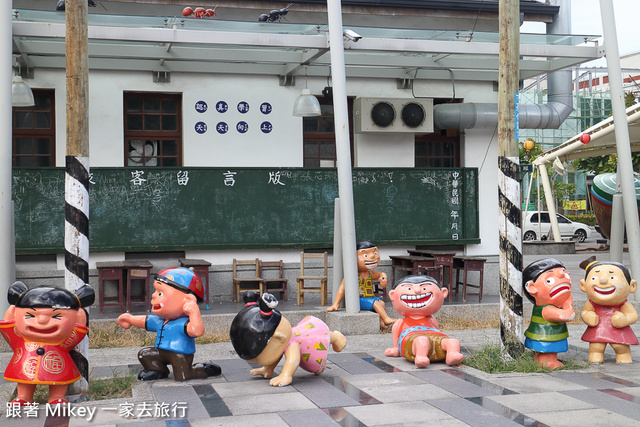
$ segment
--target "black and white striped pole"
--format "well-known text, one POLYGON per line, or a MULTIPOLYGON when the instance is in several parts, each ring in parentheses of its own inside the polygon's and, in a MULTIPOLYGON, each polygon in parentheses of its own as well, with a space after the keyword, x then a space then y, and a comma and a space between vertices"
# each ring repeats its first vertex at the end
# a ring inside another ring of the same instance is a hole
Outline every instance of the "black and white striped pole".
POLYGON ((516 357, 524 351, 523 336, 522 266, 521 197, 519 175, 519 154, 516 119, 516 100, 519 87, 519 44, 520 6, 518 0, 499 0, 499 63, 498 134, 499 240, 500 262, 500 330, 503 347, 511 356, 516 357))
MULTIPOLYGON (((88 128, 89 122, 88 109, 89 105, 88 76, 88 6, 86 0, 67 0, 65 10, 66 94, 66 135, 65 218, 65 287, 72 292, 89 283, 89 195, 88 191, 89 179, 89 135, 88 128)), ((68 394, 78 394, 88 391, 88 338, 87 337, 74 349, 73 358, 83 378, 69 386, 68 394)))

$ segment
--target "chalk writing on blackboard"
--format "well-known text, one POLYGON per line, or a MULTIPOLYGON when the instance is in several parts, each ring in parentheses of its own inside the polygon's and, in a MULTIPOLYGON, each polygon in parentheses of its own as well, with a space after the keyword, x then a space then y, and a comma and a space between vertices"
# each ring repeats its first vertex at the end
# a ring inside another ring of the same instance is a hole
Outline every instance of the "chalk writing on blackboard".
POLYGON ((188 171, 179 171, 177 174, 177 181, 178 185, 185 186, 188 184, 189 178, 188 171))
MULTIPOLYGON (((274 248, 328 248, 333 240, 334 200, 338 197, 337 170, 333 168, 230 168, 147 167, 143 168, 92 168, 92 184, 89 189, 90 205, 90 246, 92 252, 115 252, 274 248)), ((381 244, 446 244, 455 239, 459 242, 478 242, 477 169, 354 168, 352 177, 357 235, 381 244)), ((16 253, 62 253, 64 249, 64 168, 37 169, 13 168, 12 191, 15 209, 16 253)))
POLYGON ((133 184, 134 185, 142 185, 147 180, 141 177, 144 175, 144 171, 141 171, 137 170, 131 172, 132 179, 130 180, 133 184))
POLYGON ((269 178, 268 182, 269 184, 280 185, 284 186, 286 184, 281 181, 281 176, 280 172, 269 172, 269 178))
POLYGON ((235 182, 234 176, 238 173, 237 172, 228 171, 224 172, 223 171, 224 180, 224 182, 223 180, 225 186, 234 186, 235 182))
POLYGON ((387 209, 390 213, 393 209, 393 208, 395 201, 396 196, 398 192, 398 188, 394 185, 390 185, 385 191, 385 196, 387 200, 387 209))

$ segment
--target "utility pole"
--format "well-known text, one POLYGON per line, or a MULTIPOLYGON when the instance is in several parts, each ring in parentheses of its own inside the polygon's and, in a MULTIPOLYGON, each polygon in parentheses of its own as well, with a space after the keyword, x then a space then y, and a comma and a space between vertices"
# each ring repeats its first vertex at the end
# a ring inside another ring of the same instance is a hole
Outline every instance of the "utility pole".
MULTIPOLYGON (((65 204, 65 288, 73 292, 88 283, 89 275, 88 261, 89 257, 89 194, 88 190, 89 180, 89 127, 88 106, 89 102, 88 83, 88 5, 86 0, 66 0, 65 16, 66 90, 66 147, 65 204)), ((86 337, 75 349, 74 360, 83 378, 70 386, 69 394, 78 394, 88 391, 88 338, 86 337)))
POLYGON ((520 9, 519 0, 499 0, 499 57, 498 138, 498 189, 499 201, 500 299, 501 337, 504 348, 510 355, 515 357, 525 351, 522 341, 523 329, 522 274, 523 265, 521 223, 521 197, 519 177, 519 150, 516 135, 515 112, 515 96, 519 89, 519 79, 520 9))

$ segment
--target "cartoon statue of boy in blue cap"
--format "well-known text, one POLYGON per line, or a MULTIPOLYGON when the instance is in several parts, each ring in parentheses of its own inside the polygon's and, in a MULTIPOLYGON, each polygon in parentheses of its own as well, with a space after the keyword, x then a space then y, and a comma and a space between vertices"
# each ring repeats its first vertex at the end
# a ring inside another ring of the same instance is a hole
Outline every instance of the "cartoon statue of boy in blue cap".
POLYGON ((154 347, 147 347, 140 350, 138 357, 143 368, 137 379, 146 381, 167 378, 169 373, 168 365, 172 366, 175 381, 183 381, 193 379, 201 379, 222 374, 220 367, 212 363, 193 364, 195 349, 195 338, 203 335, 205 330, 197 303, 203 300, 204 292, 201 280, 192 270, 181 267, 162 270, 157 274, 153 285, 155 290, 151 297, 152 314, 134 316, 129 313, 121 314, 117 321, 121 327, 128 329, 133 326, 156 332, 157 336, 154 347))

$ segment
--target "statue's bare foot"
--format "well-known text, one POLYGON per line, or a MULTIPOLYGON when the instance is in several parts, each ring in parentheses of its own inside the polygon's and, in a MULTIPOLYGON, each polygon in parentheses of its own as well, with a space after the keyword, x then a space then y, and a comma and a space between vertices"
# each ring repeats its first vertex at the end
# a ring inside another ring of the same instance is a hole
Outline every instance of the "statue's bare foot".
POLYGON ((392 318, 388 317, 387 317, 383 319, 382 318, 382 323, 383 322, 385 326, 387 326, 391 325, 396 322, 397 319, 392 318))
POLYGON ((251 369, 250 374, 256 376, 262 376, 265 378, 269 379, 271 378, 273 374, 273 370, 269 369, 265 367, 261 367, 259 368, 251 369))
POLYGON ((430 363, 430 359, 428 357, 424 356, 416 356, 414 362, 416 367, 419 368, 424 368, 428 367, 430 363))
POLYGON ((343 334, 338 331, 332 331, 330 334, 330 342, 334 351, 339 352, 343 350, 346 345, 346 338, 343 334))
POLYGON ((464 359, 464 355, 458 352, 448 352, 445 360, 446 364, 450 366, 456 366, 460 364, 464 359))

